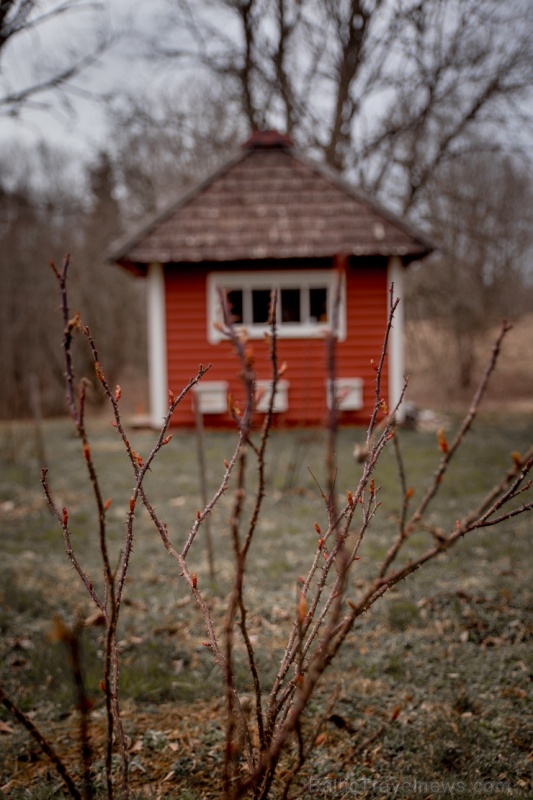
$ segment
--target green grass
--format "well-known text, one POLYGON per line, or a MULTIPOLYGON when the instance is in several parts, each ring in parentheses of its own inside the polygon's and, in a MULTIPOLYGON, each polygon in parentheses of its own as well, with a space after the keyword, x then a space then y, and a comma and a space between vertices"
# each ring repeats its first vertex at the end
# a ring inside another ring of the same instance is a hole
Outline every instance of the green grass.
MULTIPOLYGON (((320 711, 334 687, 339 690, 338 712, 369 733, 401 701, 405 723, 390 727, 378 759, 380 774, 391 775, 401 767, 406 776, 498 777, 506 774, 518 793, 525 780, 527 756, 523 734, 531 659, 528 642, 531 632, 531 520, 520 516, 497 528, 475 533, 411 577, 359 621, 313 704, 320 711)), ((21 423, 0 426, 0 440, 8 455, 0 467, 0 521, 2 529, 2 561, 0 565, 0 680, 26 712, 37 713, 45 720, 60 720, 72 707, 72 689, 64 651, 48 637, 55 614, 70 620, 93 609, 65 555, 61 531, 42 498, 32 427, 21 423)), ((174 561, 167 556, 145 510, 137 510, 135 544, 120 622, 122 699, 146 710, 170 703, 198 705, 220 696, 221 679, 207 647, 202 619, 174 561)), ((325 486, 324 436, 318 432, 273 432, 267 463, 268 496, 250 555, 245 595, 260 672, 267 685, 275 673, 294 609, 298 575, 305 574, 316 547, 315 521, 325 528, 326 514, 315 480, 325 486)), ((512 451, 524 451, 533 433, 530 417, 480 417, 445 478, 429 518, 448 532, 510 465, 512 451)), ((49 482, 59 507, 68 507, 75 550, 99 590, 102 586, 97 517, 78 442, 68 421, 55 419, 44 426, 49 482)), ((175 433, 148 475, 147 489, 179 550, 201 505, 194 433, 175 433)), ((107 421, 94 420, 90 423, 92 447, 105 496, 113 500, 108 514, 111 561, 117 565, 124 542, 126 514, 134 480, 117 436, 107 421)), ((354 599, 389 547, 402 501, 393 447, 387 447, 375 475, 381 506, 364 543, 350 589, 354 599)), ((215 549, 216 583, 210 584, 203 531, 191 552, 190 561, 218 624, 222 624, 233 572, 228 526, 233 500, 230 489, 209 520, 215 549)), ((407 485, 414 488, 413 506, 421 497, 440 459, 435 434, 401 431, 398 435, 405 466, 407 485)), ((357 484, 361 468, 352 457, 354 442, 364 440, 364 430, 346 429, 339 432, 337 453, 339 505, 357 484)), ((236 438, 231 433, 205 433, 208 491, 215 492, 236 438)), ((84 633, 84 663, 89 691, 101 705, 102 631, 93 627, 84 633)), ((152 431, 131 431, 132 446, 146 457, 155 440, 152 431)), ((242 650, 237 648, 236 675, 241 693, 252 690, 242 650)), ((414 535, 406 557, 423 552, 432 540, 427 532, 414 535)), ((335 768, 335 757, 318 754, 321 769, 335 768)), ((183 784, 181 796, 196 796, 194 782, 183 784)), ((13 747, 22 753, 28 742, 15 736, 13 747)), ((219 743, 199 743, 214 754, 219 743)), ((342 733, 330 733, 330 742, 341 742, 342 733)), ((44 786, 30 797, 48 797, 44 786)), ((451 440, 459 421, 454 421, 447 438, 451 440)), ((366 774, 361 764, 352 775, 366 774)), ((0 774, 0 786, 10 775, 0 774)))

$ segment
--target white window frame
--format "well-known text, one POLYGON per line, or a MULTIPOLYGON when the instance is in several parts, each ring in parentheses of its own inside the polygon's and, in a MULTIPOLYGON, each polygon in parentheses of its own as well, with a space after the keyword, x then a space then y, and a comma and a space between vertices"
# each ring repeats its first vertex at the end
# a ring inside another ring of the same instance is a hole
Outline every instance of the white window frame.
MULTIPOLYGON (((239 272, 212 272, 207 275, 207 335, 209 343, 216 344, 228 338, 223 333, 224 324, 219 291, 243 290, 243 305, 245 315, 250 313, 252 290, 310 289, 326 287, 328 291, 328 306, 327 311, 328 323, 304 321, 297 323, 283 323, 279 318, 280 305, 278 302, 278 315, 277 334, 280 339, 320 338, 331 329, 335 300, 337 293, 337 280, 341 280, 340 302, 337 316, 336 335, 339 342, 346 339, 346 305, 344 276, 333 270, 289 270, 281 272, 256 270, 239 272)), ((245 324, 236 326, 240 329, 244 329, 249 339, 262 339, 269 328, 268 324, 245 324)))

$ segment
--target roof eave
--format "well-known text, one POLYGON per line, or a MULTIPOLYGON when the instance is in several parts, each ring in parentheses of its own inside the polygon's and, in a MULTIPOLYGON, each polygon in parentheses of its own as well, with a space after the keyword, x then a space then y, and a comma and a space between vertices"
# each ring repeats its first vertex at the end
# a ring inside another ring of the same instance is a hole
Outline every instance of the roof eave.
MULTIPOLYGON (((278 255, 270 253, 261 256, 243 255, 230 259, 224 258, 217 258, 215 254, 204 257, 173 258, 169 256, 153 258, 150 263, 158 263, 164 265, 196 265, 205 264, 225 266, 229 263, 246 262, 271 262, 302 261, 332 259, 335 254, 327 253, 308 253, 304 256, 300 253, 278 255)), ((397 249, 383 250, 379 252, 367 250, 362 248, 352 252, 339 247, 337 255, 344 254, 348 259, 383 258, 397 257, 405 268, 414 262, 421 261, 429 255, 432 251, 425 248, 415 251, 406 252, 403 248, 397 249)), ((143 261, 136 261, 126 258, 120 258, 113 262, 137 276, 146 276, 148 263, 143 261)))

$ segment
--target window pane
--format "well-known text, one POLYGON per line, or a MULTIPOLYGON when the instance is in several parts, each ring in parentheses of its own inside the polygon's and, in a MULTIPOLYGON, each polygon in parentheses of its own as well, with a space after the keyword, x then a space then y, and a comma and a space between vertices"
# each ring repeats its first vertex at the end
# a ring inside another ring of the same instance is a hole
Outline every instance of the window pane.
POLYGON ((281 319, 282 323, 297 323, 301 321, 300 302, 300 289, 281 289, 281 319))
POLYGON ((243 294, 242 290, 238 289, 227 292, 227 301, 228 307, 233 323, 243 323, 243 294))
POLYGON ((252 310, 253 316, 252 323, 267 323, 269 314, 270 298, 271 293, 269 289, 252 289, 252 310))
POLYGON ((328 322, 327 303, 327 287, 317 287, 309 289, 310 297, 310 315, 311 321, 322 322, 328 322))

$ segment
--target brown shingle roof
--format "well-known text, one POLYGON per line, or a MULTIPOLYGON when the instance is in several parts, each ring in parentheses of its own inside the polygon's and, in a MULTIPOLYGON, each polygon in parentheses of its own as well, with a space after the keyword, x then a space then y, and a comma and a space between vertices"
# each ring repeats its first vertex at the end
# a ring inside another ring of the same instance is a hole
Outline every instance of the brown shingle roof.
POLYGON ((224 262, 241 260, 331 257, 336 254, 400 256, 404 262, 423 257, 434 248, 426 238, 322 166, 309 162, 293 149, 288 137, 272 132, 263 132, 252 136, 235 158, 115 248, 109 258, 126 266, 141 265, 153 263, 217 261, 224 262))

